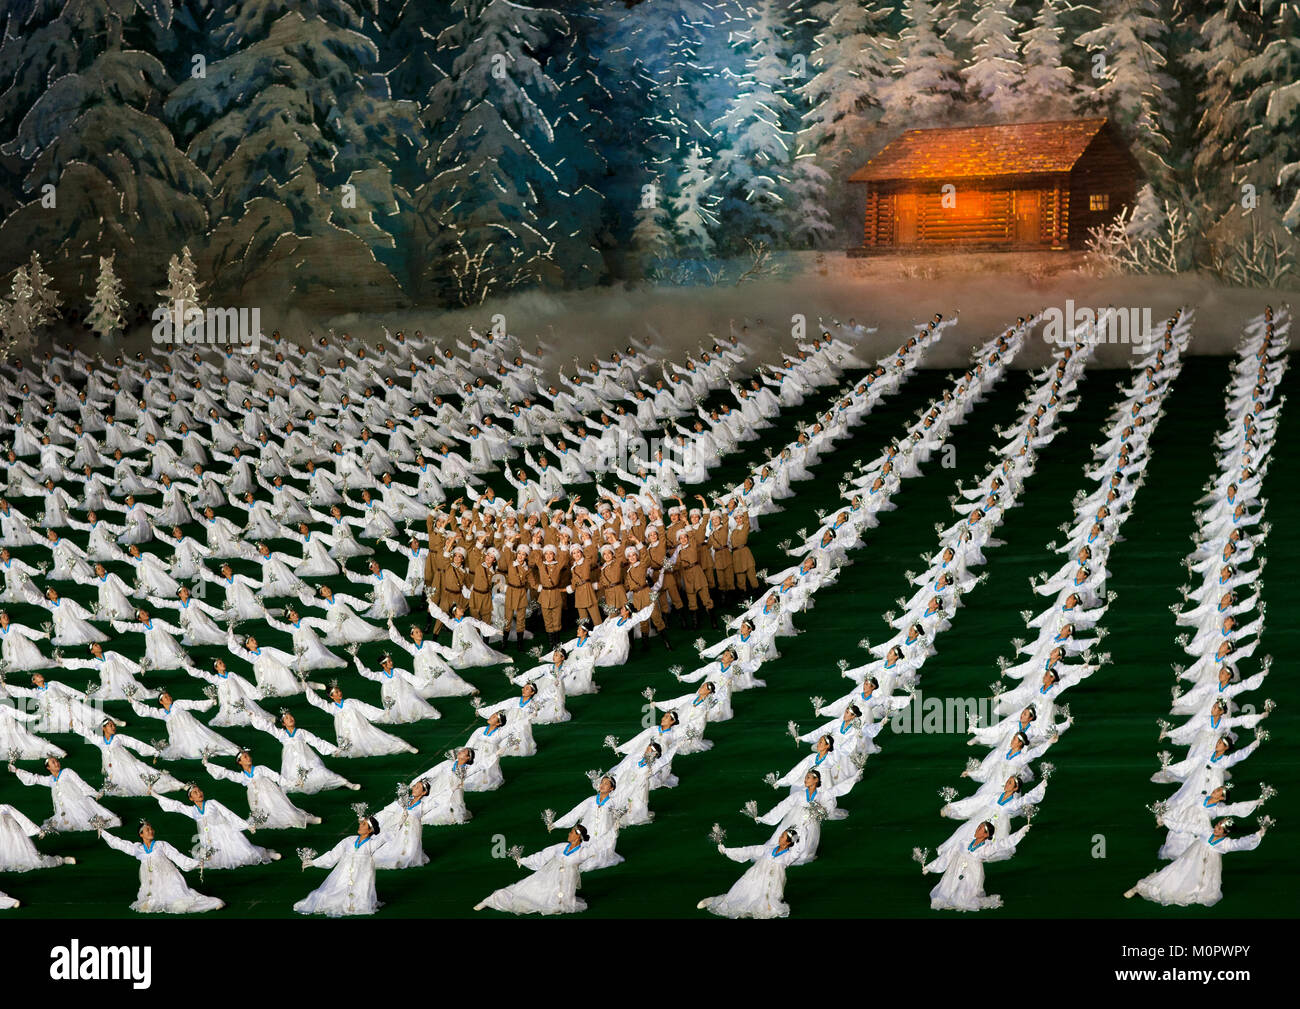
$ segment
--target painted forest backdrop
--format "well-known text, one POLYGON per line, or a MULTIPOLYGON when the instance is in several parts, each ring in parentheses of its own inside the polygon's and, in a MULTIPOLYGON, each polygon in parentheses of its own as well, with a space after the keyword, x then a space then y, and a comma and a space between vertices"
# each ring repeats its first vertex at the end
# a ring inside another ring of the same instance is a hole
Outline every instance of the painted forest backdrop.
POLYGON ((1160 229, 1183 229, 1173 266, 1226 272, 1262 240, 1286 244, 1300 227, 1300 19, 1296 3, 1279 0, 1092 0, 1091 6, 1056 0, 556 0, 531 7, 501 0, 5 0, 0 48, 0 270, 5 292, 35 251, 66 306, 85 306, 109 256, 126 303, 153 305, 168 282, 168 261, 187 246, 209 302, 228 305, 310 303, 315 307, 380 311, 407 304, 470 305, 521 287, 579 288, 621 280, 706 283, 713 263, 752 248, 843 248, 859 240, 858 195, 843 180, 903 128, 1108 113, 1127 137, 1149 183, 1132 227, 1159 241, 1160 229))

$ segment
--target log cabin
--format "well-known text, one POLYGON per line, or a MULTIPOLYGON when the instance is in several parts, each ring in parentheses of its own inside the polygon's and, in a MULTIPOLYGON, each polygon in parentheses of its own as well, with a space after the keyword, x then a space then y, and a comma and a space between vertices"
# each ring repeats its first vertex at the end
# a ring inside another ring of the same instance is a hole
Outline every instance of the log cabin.
POLYGON ((863 241, 848 254, 860 256, 900 251, 1059 250, 1084 248, 1090 228, 1110 222, 1121 209, 1134 203, 1140 171, 1134 158, 1105 117, 1024 123, 909 130, 891 142, 847 180, 863 187, 865 202, 863 241))

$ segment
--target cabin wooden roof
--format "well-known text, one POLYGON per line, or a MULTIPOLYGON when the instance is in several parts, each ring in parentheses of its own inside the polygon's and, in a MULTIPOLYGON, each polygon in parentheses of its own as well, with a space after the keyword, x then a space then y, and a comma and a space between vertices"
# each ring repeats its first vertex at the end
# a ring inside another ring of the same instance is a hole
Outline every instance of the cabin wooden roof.
POLYGON ((864 166, 848 177, 850 182, 906 180, 929 180, 1059 173, 1068 173, 1107 121, 1104 117, 1027 123, 909 130, 891 142, 864 166))

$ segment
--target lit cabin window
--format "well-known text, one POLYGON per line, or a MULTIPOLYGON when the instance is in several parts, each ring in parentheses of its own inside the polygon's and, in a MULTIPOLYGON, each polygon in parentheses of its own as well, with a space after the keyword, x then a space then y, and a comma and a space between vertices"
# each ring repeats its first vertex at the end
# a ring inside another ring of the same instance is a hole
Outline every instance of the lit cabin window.
POLYGON ((1105 211, 1109 209, 1109 194, 1090 194, 1089 199, 1089 207, 1090 211, 1105 211))

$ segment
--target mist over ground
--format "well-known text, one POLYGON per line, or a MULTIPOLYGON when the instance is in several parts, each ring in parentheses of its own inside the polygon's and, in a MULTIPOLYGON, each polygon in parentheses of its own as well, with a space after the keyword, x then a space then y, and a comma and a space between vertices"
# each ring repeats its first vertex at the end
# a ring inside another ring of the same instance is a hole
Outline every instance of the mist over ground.
MULTIPOLYGON (((1234 288, 1202 274, 1093 276, 1080 254, 956 254, 853 259, 835 252, 786 254, 777 261, 778 273, 735 283, 746 264, 733 263, 726 280, 716 285, 686 286, 621 285, 570 292, 527 291, 496 299, 477 307, 452 311, 416 308, 379 315, 354 313, 324 318, 272 305, 259 305, 263 333, 277 330, 296 342, 334 330, 373 343, 383 338, 383 330, 432 333, 450 347, 473 328, 486 333, 495 315, 503 316, 509 332, 526 342, 541 338, 559 348, 547 362, 555 369, 624 347, 632 337, 661 351, 665 359, 675 361, 735 328, 763 362, 794 348, 794 315, 804 316, 808 336, 818 332, 819 321, 850 320, 877 328, 860 342, 864 357, 873 358, 893 348, 937 311, 961 320, 928 355, 925 367, 950 368, 966 364, 971 349, 1022 315, 1047 308, 1099 308, 1149 309, 1156 330, 1179 305, 1196 309, 1190 353, 1204 355, 1230 354, 1246 321, 1270 303, 1276 307, 1300 301, 1300 284, 1284 289, 1234 288)), ((142 327, 108 345, 80 333, 76 341, 106 354, 151 349, 150 328, 142 327)), ((1018 368, 1040 367, 1049 359, 1050 349, 1041 327, 1013 364, 1018 368)), ((1117 343, 1099 347, 1096 360, 1101 367, 1125 367, 1137 348, 1117 343)), ((68 333, 54 334, 46 342, 65 343, 68 333)))
MULTIPOLYGON (((1077 254, 960 254, 849 259, 841 253, 784 256, 781 275, 696 287, 618 287, 559 293, 531 291, 499 299, 474 309, 437 313, 407 311, 376 318, 350 315, 333 318, 326 325, 358 335, 378 325, 460 338, 472 326, 482 333, 500 313, 511 333, 528 340, 537 335, 561 348, 552 364, 560 366, 623 346, 631 336, 662 350, 666 359, 678 360, 716 335, 747 327, 745 340, 762 360, 774 360, 793 347, 793 316, 804 315, 811 336, 820 320, 855 321, 878 329, 861 342, 867 356, 875 357, 897 346, 906 334, 939 312, 961 320, 928 355, 926 367, 948 368, 966 364, 970 350, 1019 317, 1052 306, 1065 312, 1068 299, 1080 308, 1149 308, 1156 329, 1180 305, 1197 309, 1190 353, 1216 356, 1231 353, 1246 321, 1270 303, 1276 307, 1300 300, 1300 285, 1284 290, 1233 288, 1196 274, 1094 277, 1077 254)), ((1014 364, 1020 368, 1040 367, 1051 356, 1047 342, 1041 339, 1029 343, 1014 364)), ((1103 367, 1124 367, 1135 348, 1116 344, 1098 348, 1097 361, 1103 367)))

